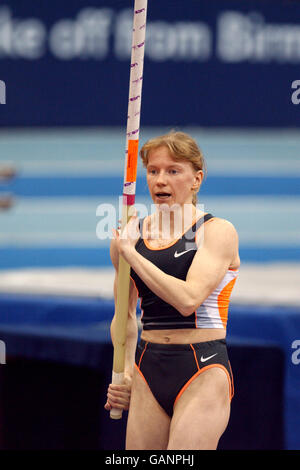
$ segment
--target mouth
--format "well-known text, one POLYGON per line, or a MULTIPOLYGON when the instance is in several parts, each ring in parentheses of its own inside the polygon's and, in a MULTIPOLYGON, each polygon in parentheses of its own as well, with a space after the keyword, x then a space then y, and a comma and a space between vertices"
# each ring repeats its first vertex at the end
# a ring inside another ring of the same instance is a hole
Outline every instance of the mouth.
POLYGON ((170 198, 171 196, 171 194, 170 193, 162 192, 158 192, 156 193, 155 194, 156 198, 160 199, 161 200, 166 200, 170 198))

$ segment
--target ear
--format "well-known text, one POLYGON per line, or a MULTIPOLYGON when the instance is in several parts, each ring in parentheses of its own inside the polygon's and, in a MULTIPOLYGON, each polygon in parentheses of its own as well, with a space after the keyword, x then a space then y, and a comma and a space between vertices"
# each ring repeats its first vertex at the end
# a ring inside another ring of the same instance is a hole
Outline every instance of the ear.
POLYGON ((203 170, 198 170, 194 175, 194 183, 192 187, 192 191, 193 190, 198 192, 202 183, 204 175, 204 174, 203 170))

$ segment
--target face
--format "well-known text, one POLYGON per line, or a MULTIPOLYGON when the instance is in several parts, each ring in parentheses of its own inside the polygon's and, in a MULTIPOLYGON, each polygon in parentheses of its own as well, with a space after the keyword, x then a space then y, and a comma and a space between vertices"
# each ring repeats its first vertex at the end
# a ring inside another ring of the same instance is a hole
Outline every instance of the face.
POLYGON ((192 204, 192 200, 194 192, 199 189, 203 176, 202 169, 196 172, 193 168, 191 163, 187 161, 177 161, 173 159, 167 147, 160 147, 151 151, 148 156, 147 173, 147 181, 150 193, 154 203, 158 206, 166 203, 169 207, 175 204, 182 206, 185 204, 192 204))

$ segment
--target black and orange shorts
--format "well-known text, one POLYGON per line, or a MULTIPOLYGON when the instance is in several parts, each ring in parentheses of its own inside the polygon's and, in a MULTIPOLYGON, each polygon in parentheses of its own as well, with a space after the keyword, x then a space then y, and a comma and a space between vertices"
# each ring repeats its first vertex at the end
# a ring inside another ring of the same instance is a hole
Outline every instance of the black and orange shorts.
POLYGON ((213 367, 218 367, 224 370, 228 378, 230 399, 232 399, 234 392, 234 388, 232 372, 228 357, 226 339, 221 339, 193 344, 162 344, 152 343, 141 340, 137 346, 135 366, 149 387, 152 393, 160 405, 170 417, 173 415, 173 409, 177 401, 188 386, 196 377, 206 370, 213 367))

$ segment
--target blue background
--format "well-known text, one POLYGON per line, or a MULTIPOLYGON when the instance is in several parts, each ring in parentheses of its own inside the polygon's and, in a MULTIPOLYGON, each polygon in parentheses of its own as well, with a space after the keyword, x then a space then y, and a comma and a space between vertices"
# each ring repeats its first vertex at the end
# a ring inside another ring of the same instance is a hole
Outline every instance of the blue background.
MULTIPOLYGON (((239 1, 191 0, 187 2, 166 0, 161 2, 149 1, 148 26, 149 35, 153 24, 163 21, 167 29, 181 22, 202 23, 209 30, 211 41, 207 58, 191 59, 172 54, 169 60, 153 60, 151 38, 147 38, 148 54, 146 49, 142 126, 180 126, 184 125, 237 127, 246 126, 298 126, 300 122, 299 108, 291 103, 291 83, 298 78, 299 56, 294 36, 294 52, 282 54, 281 50, 288 46, 276 43, 275 32, 272 37, 271 57, 242 59, 235 62, 224 61, 219 55, 220 28, 219 21, 223 13, 233 12, 242 14, 244 18, 260 15, 260 21, 266 26, 299 25, 299 4, 285 1, 239 1)), ((14 47, 12 52, 0 55, 0 78, 7 83, 7 105, 0 108, 0 126, 108 126, 124 125, 127 109, 129 68, 127 57, 121 59, 115 52, 115 23, 118 16, 131 6, 131 1, 71 0, 65 4, 58 1, 12 1, 6 0, 1 8, 9 7, 10 23, 31 18, 38 19, 44 27, 45 35, 42 45, 42 51, 37 59, 24 59, 21 52, 14 47), (112 17, 107 37, 108 43, 107 53, 101 58, 90 57, 79 57, 62 60, 53 53, 50 38, 54 25, 64 19, 76 21, 79 13, 92 6, 98 10, 108 8, 112 17)), ((240 36, 234 36, 232 43, 238 43, 240 36)))

